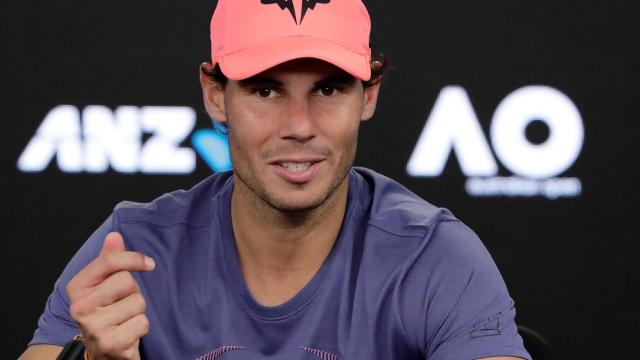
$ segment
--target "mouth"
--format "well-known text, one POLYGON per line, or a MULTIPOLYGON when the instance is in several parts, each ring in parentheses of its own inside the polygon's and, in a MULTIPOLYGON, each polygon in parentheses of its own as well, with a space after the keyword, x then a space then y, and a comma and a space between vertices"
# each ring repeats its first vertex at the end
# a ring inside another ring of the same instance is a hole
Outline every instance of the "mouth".
POLYGON ((276 173, 285 181, 292 184, 302 184, 310 182, 316 175, 324 159, 288 159, 284 160, 279 160, 271 163, 276 173))
POLYGON ((314 162, 306 162, 302 163, 296 162, 282 162, 278 164, 278 165, 294 173, 303 171, 309 168, 313 163, 314 162))

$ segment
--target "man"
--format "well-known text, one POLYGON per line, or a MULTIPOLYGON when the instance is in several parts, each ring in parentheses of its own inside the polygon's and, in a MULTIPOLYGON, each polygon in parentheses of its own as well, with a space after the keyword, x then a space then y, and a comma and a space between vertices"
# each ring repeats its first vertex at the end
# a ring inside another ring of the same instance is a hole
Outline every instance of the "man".
POLYGON ((202 64, 200 77, 207 113, 228 130, 233 172, 215 174, 190 190, 165 195, 148 204, 121 203, 72 259, 55 286, 24 359, 52 359, 75 334, 83 335, 88 359, 470 359, 506 359, 529 358, 516 331, 514 306, 494 263, 477 237, 444 209, 435 208, 388 178, 363 168, 352 168, 360 123, 373 117, 385 62, 372 61, 369 45, 370 19, 361 0, 278 1, 274 0, 220 0, 212 20, 212 64, 202 64))

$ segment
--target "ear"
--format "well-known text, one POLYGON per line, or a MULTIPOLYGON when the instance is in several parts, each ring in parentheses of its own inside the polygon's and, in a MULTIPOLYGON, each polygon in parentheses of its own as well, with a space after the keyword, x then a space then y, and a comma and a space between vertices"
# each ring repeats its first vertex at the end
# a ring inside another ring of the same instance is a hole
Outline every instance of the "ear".
POLYGON ((384 71, 384 64, 380 61, 376 60, 371 63, 372 77, 368 82, 368 86, 364 87, 364 97, 363 110, 361 118, 361 121, 366 121, 370 119, 374 114, 376 109, 379 93, 384 71))
POLYGON ((214 70, 214 66, 209 63, 204 63, 200 65, 200 81, 203 93, 204 104, 207 112, 212 119, 221 122, 225 122, 227 121, 224 98, 225 94, 223 85, 218 82, 213 80, 207 73, 212 73, 214 70))
POLYGON ((361 117, 361 121, 366 121, 370 119, 374 114, 376 109, 378 97, 380 89, 381 82, 377 80, 377 82, 369 86, 364 88, 364 100, 362 113, 361 117))

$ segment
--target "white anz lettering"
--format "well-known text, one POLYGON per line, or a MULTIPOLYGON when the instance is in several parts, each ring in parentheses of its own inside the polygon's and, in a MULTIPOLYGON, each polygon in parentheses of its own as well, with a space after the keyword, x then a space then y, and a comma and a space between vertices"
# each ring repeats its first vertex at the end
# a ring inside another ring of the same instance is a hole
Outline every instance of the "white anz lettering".
POLYGON ((75 173, 84 171, 92 173, 106 172, 110 168, 119 173, 155 173, 184 174, 193 172, 195 168, 195 152, 190 148, 181 148, 180 144, 188 138, 195 125, 195 112, 189 107, 144 107, 122 106, 113 111, 106 107, 95 105, 86 107, 82 112, 82 118, 76 106, 62 105, 51 109, 19 158, 17 166, 23 172, 42 172, 56 156, 59 169, 64 172, 75 173), (142 145, 143 131, 153 135, 142 145))
POLYGON ((57 157, 57 162, 60 169, 65 172, 75 173, 83 171, 82 156, 82 146, 80 116, 78 109, 73 106, 67 105, 60 105, 51 110, 47 115, 37 130, 35 135, 30 141, 18 160, 18 169, 25 172, 39 172, 44 170, 55 156, 57 157))
POLYGON ((140 151, 142 133, 138 119, 138 107, 125 106, 117 108, 115 112, 104 106, 87 106, 83 112, 84 148, 84 169, 89 172, 98 173, 106 172, 110 165, 116 172, 131 173, 138 171, 138 159, 140 151))
POLYGON ((143 107, 141 113, 141 117, 144 130, 155 134, 145 144, 140 157, 140 167, 142 172, 149 173, 167 173, 184 174, 194 172, 196 157, 192 148, 179 148, 180 143, 188 137, 195 125, 196 115, 193 109, 186 107, 143 107))

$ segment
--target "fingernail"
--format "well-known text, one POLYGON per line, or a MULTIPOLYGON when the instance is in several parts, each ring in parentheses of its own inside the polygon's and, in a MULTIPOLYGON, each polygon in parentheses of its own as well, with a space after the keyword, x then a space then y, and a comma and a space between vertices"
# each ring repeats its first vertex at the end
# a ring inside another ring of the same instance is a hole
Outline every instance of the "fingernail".
POLYGON ((148 270, 152 270, 154 269, 156 265, 154 260, 151 258, 147 256, 145 256, 144 259, 145 266, 148 270))

